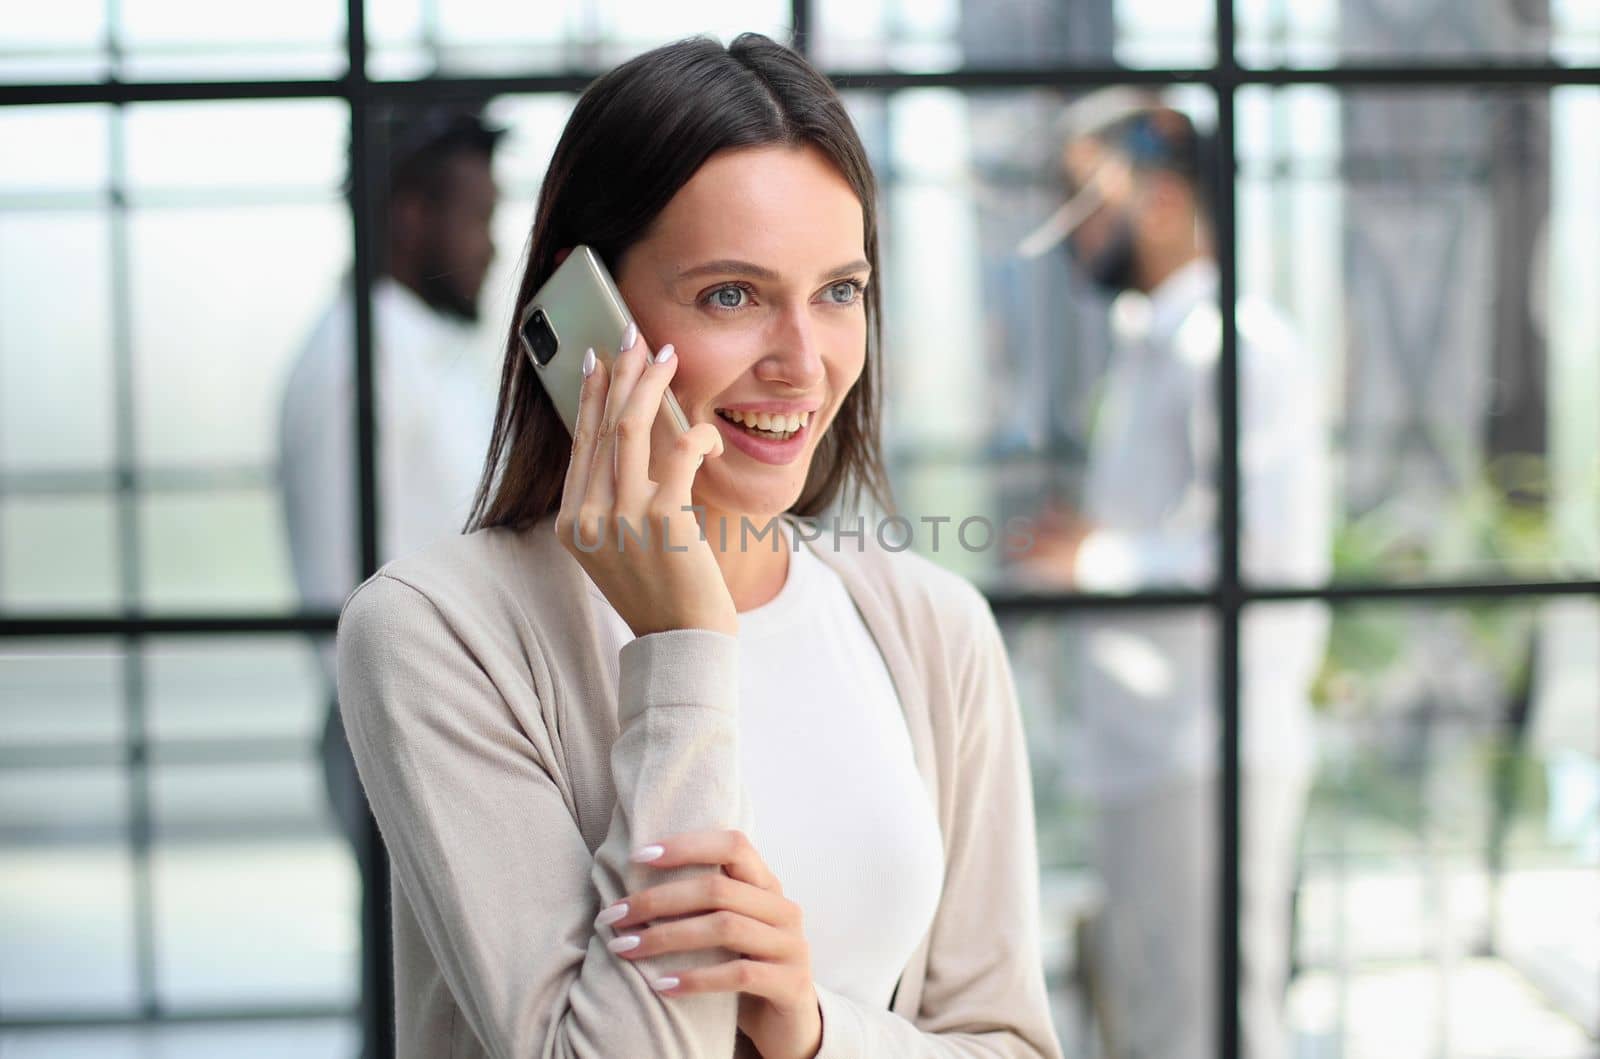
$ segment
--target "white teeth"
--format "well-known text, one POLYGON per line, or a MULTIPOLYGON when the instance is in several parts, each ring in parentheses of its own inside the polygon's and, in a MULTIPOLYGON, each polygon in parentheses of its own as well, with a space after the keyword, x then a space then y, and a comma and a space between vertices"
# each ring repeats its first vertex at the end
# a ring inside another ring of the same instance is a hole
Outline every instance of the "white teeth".
POLYGON ((809 412, 794 414, 775 414, 764 412, 752 413, 727 410, 722 410, 721 415, 735 422, 765 430, 776 432, 795 432, 809 420, 809 412))

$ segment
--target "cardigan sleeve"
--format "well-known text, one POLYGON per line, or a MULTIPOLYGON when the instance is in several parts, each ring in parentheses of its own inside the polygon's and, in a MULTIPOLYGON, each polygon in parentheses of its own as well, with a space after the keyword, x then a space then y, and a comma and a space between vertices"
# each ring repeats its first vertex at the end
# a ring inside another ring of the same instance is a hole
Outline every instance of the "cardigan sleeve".
POLYGON ((931 927, 927 972, 919 1009, 913 1022, 894 1012, 867 1006, 817 985, 824 1034, 816 1059, 950 1059, 957 1057, 1002 1057, 1060 1059, 1061 1049, 1052 1022, 1042 968, 1037 850, 1030 772, 1019 704, 1003 640, 988 604, 970 583, 964 583, 971 620, 961 663, 953 668, 958 747, 954 775, 954 818, 947 835, 947 863, 943 893, 931 927))
MULTIPOLYGON (((737 639, 711 630, 669 630, 634 639, 620 650, 619 735, 610 753, 617 798, 608 832, 592 857, 561 788, 518 718, 541 716, 537 707, 512 713, 506 697, 532 694, 524 688, 503 691, 431 599, 402 580, 380 573, 360 587, 345 604, 336 636, 340 709, 360 776, 389 852, 394 876, 414 908, 421 931, 466 1025, 495 1059, 613 1059, 620 1056, 729 1057, 735 1048, 737 993, 662 997, 649 983, 669 969, 731 960, 722 948, 629 961, 610 953, 592 921, 600 907, 664 878, 717 870, 709 865, 656 870, 628 861, 632 849, 676 832, 749 825, 749 807, 737 776, 737 639)), ((411 1054, 439 1054, 450 1042, 418 1042, 411 1054)))

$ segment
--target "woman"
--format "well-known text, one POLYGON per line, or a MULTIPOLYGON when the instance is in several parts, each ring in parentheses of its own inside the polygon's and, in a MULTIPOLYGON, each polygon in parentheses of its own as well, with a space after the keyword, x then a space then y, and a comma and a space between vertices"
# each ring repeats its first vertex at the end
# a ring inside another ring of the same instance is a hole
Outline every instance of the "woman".
POLYGON ((571 439, 510 335, 490 456, 467 533, 387 565, 348 599, 338 632, 340 702, 359 772, 391 855, 400 1056, 729 1057, 1058 1056, 1041 973, 1031 786, 1015 693, 997 626, 970 583, 911 552, 886 550, 865 523, 809 523, 848 488, 890 506, 879 454, 875 188, 862 146, 835 91, 795 53, 752 33, 729 45, 693 38, 640 55, 595 82, 575 106, 544 181, 518 304, 525 304, 572 246, 588 243, 603 257, 636 320, 611 367, 589 355, 577 429, 571 439), (693 426, 681 439, 658 409, 669 384, 693 426), (762 411, 792 414, 764 430, 742 421, 762 411))

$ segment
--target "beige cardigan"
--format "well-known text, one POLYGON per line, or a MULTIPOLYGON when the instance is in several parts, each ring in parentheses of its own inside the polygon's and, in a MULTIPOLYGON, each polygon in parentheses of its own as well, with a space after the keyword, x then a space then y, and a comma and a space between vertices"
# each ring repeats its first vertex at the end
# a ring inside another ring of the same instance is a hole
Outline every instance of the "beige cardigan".
MULTIPOLYGON (((602 906, 650 884, 715 868, 652 869, 629 862, 630 850, 679 831, 750 826, 749 807, 737 774, 738 638, 709 630, 671 630, 633 639, 611 658, 601 651, 584 571, 554 536, 553 514, 524 532, 489 530, 449 539, 385 566, 346 600, 337 635, 339 701, 356 764, 390 854, 399 1059, 728 1057, 757 1054, 736 1027, 737 993, 661 997, 648 984, 657 974, 732 958, 724 949, 627 961, 609 952, 592 921, 602 906)), ((1040 957, 1037 858, 1028 764, 1015 688, 999 631, 985 599, 969 582, 916 553, 881 549, 869 528, 863 540, 823 533, 812 548, 841 577, 885 659, 905 712, 916 761, 938 815, 947 864, 940 903, 929 932, 905 967, 890 1010, 869 1008, 817 984, 824 1024, 820 1059, 971 1056, 1057 1056, 1040 957)))

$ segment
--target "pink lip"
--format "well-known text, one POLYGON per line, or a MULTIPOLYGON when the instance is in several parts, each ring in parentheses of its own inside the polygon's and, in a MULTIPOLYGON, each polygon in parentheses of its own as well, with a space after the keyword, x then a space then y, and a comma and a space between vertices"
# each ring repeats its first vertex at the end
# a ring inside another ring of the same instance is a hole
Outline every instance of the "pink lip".
POLYGON ((712 417, 725 439, 725 443, 733 445, 750 457, 760 462, 772 465, 786 465, 798 458, 808 440, 811 421, 803 425, 787 440, 779 441, 761 438, 749 433, 737 425, 714 413, 712 417))

